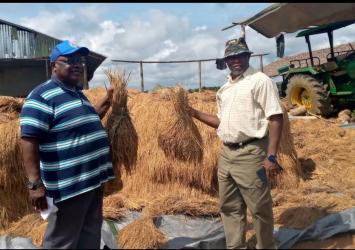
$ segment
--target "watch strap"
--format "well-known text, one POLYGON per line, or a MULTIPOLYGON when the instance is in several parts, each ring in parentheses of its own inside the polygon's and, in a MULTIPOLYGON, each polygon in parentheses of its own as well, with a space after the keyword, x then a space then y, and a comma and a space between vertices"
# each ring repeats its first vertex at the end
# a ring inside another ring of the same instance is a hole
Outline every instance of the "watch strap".
POLYGON ((272 154, 271 154, 266 158, 271 162, 276 163, 277 161, 277 156, 272 154))

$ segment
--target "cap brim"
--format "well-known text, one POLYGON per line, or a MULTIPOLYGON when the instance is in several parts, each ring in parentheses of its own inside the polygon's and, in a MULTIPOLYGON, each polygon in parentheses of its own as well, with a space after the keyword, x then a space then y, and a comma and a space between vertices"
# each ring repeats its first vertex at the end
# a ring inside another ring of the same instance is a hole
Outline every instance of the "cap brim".
POLYGON ((81 48, 77 48, 73 49, 61 54, 62 55, 70 55, 75 53, 79 53, 82 56, 87 56, 89 53, 90 52, 88 48, 84 47, 79 47, 81 48))
POLYGON ((226 58, 238 55, 246 53, 251 54, 255 53, 254 52, 248 51, 241 51, 241 52, 230 54, 226 56, 224 56, 224 59, 226 59, 226 58))

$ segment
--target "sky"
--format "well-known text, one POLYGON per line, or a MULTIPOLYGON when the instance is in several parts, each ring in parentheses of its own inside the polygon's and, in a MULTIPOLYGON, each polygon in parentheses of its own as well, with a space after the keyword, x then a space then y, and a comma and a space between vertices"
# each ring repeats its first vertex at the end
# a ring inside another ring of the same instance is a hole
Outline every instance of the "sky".
MULTIPOLYGON (((90 87, 103 86, 104 82, 108 81, 104 72, 106 69, 125 70, 132 73, 127 87, 134 88, 140 88, 139 64, 117 63, 110 61, 114 59, 143 61, 148 60, 189 60, 219 58, 223 56, 225 42, 230 39, 240 37, 240 27, 229 29, 225 31, 220 30, 232 23, 247 19, 272 4, 270 3, 0 3, 0 19, 21 25, 38 31, 61 40, 70 40, 95 52, 108 57, 95 72, 93 79, 89 83, 90 87)), ((144 73, 145 89, 152 89, 158 86, 172 86, 179 83, 187 88, 198 88, 198 63, 185 63, 183 64, 144 64, 144 73)), ((254 54, 269 53, 263 58, 264 66, 276 60, 276 44, 274 38, 266 38, 247 26, 246 33, 246 40, 250 49, 254 54)), ((214 62, 202 62, 202 86, 219 86, 223 85, 229 72, 225 70, 217 70, 214 62)), ((295 38, 295 34, 286 34, 285 39, 285 57, 307 51, 307 46, 304 38, 295 38)), ((334 46, 344 43, 353 42, 355 38, 355 24, 334 32, 334 46)), ((328 48, 328 40, 326 34, 311 36, 312 49, 328 48)), ((260 66, 259 58, 251 57, 250 64, 256 68, 260 66)))

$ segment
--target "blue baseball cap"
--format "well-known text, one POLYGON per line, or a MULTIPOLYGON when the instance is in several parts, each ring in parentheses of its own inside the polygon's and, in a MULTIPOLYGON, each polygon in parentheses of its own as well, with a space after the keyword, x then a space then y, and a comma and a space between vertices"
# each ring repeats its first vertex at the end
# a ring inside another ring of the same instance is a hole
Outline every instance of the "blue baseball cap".
POLYGON ((77 52, 81 54, 83 56, 87 56, 89 53, 90 52, 88 48, 84 47, 80 47, 74 44, 67 40, 64 41, 56 45, 52 50, 50 56, 50 62, 54 62, 59 56, 63 56, 72 54, 77 52))

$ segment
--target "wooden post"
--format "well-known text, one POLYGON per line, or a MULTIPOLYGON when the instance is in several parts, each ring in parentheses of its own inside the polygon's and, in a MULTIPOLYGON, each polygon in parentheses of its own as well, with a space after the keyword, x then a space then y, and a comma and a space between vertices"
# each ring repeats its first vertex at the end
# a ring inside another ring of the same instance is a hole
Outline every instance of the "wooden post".
POLYGON ((202 69, 201 65, 201 61, 198 62, 199 72, 199 92, 201 92, 202 88, 201 90, 202 86, 202 72, 201 67, 202 69))
POLYGON ((260 55, 260 67, 262 73, 263 71, 263 55, 260 55))
POLYGON ((144 84, 143 69, 143 63, 144 62, 140 61, 140 70, 141 84, 141 91, 144 92, 144 84))
POLYGON ((50 78, 49 73, 48 61, 50 60, 46 59, 45 60, 46 74, 46 79, 50 78))

